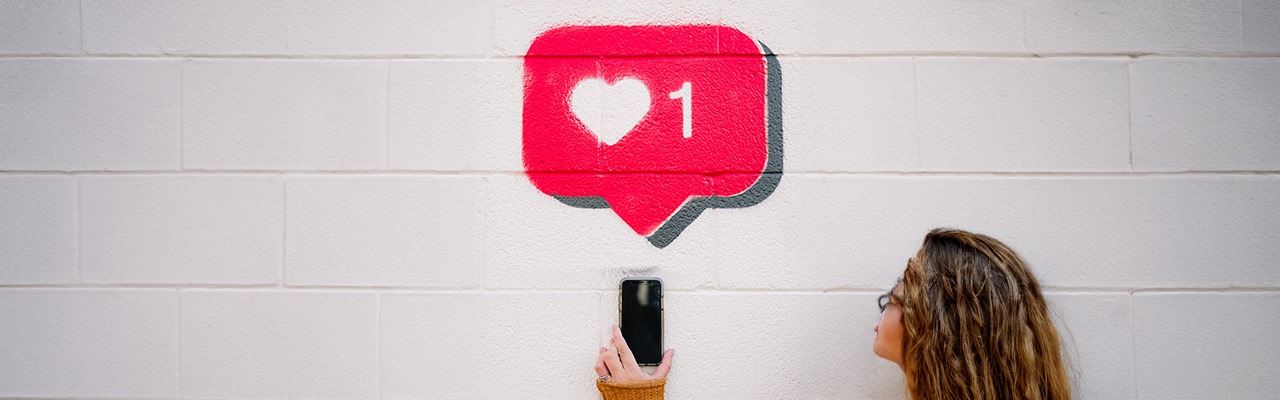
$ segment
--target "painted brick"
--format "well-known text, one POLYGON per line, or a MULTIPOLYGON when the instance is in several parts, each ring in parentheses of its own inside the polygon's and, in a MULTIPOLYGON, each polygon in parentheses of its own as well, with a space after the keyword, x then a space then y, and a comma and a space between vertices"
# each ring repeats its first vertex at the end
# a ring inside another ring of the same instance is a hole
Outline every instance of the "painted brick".
POLYGON ((666 248, 656 248, 644 237, 637 234, 610 209, 586 209, 570 207, 539 191, 522 175, 496 175, 487 177, 486 230, 487 257, 485 279, 487 288, 575 288, 616 289, 619 279, 625 276, 661 275, 670 288, 692 288, 711 281, 715 275, 715 249, 714 224, 719 210, 707 210, 666 248))
POLYGON ((1139 177, 829 176, 785 175, 775 194, 748 210, 724 210, 718 214, 719 272, 715 287, 782 289, 878 288, 887 285, 900 274, 928 230, 941 225, 986 233, 1009 244, 1029 262, 1042 283, 1049 287, 1269 287, 1280 282, 1274 267, 1280 260, 1280 250, 1270 244, 1280 232, 1280 218, 1270 201, 1280 194, 1280 180, 1270 176, 1219 177, 1200 175, 1139 177))
POLYGON ((160 289, 15 289, 0 289, 0 321, 4 321, 4 328, 0 330, 0 385, 0 397, 91 397, 144 398, 177 397, 179 391, 177 330, 178 314, 176 291, 160 289))
POLYGON ((483 179, 475 176, 316 176, 289 178, 286 190, 287 215, 286 220, 286 283, 290 285, 364 285, 442 287, 479 287, 483 264, 482 248, 483 222, 483 179))
POLYGON ((0 3, 0 39, 0 54, 73 54, 81 52, 80 20, 80 3, 76 0, 8 0, 0 3))
POLYGON ((0 176, 0 236, 0 284, 40 284, 73 283, 78 280, 77 249, 78 245, 77 214, 77 185, 74 178, 51 176, 0 176))
POLYGON ((390 63, 389 112, 389 164, 392 169, 522 171, 521 156, 522 71, 520 60, 511 59, 475 61, 451 60, 397 60, 390 63))
POLYGON ((221 398, 372 398, 378 396, 378 299, 375 293, 320 291, 199 290, 181 290, 181 365, 183 397, 221 398))
POLYGON ((1240 50, 1241 26, 1240 1, 1222 0, 1196 1, 1152 1, 1138 2, 1114 0, 1090 2, 1065 2, 1042 0, 1035 0, 1026 2, 1026 46, 1034 53, 1136 53, 1159 52, 1229 52, 1240 50))
POLYGON ((917 60, 917 89, 921 164, 926 171, 1129 171, 1128 136, 1129 129, 1127 60, 1115 58, 995 59, 963 58, 923 58, 917 60))
POLYGON ((901 370, 897 365, 877 357, 873 351, 874 329, 880 318, 874 301, 878 294, 830 293, 770 293, 668 292, 664 304, 666 346, 677 349, 666 390, 671 398, 707 398, 759 399, 802 398, 840 398, 899 399, 905 397, 901 370))
POLYGON ((1280 2, 1269 0, 1243 0, 1242 4, 1243 16, 1242 20, 1243 28, 1244 47, 1246 51, 1260 52, 1272 54, 1280 53, 1280 2))
POLYGON ((915 109, 915 76, 913 60, 901 58, 797 58, 783 64, 785 140, 785 170, 790 171, 902 171, 919 169, 915 109))
POLYGON ((1092 399, 1132 399, 1134 390, 1133 349, 1129 334, 1133 332, 1132 299, 1128 293, 1107 293, 1051 292, 1046 294, 1058 331, 1069 370, 1073 373, 1073 392, 1077 397, 1092 399))
POLYGON ((89 176, 81 178, 81 264, 83 281, 90 283, 125 283, 270 284, 279 282, 283 253, 283 181, 274 177, 236 176, 89 176))
POLYGON ((295 0, 287 2, 288 49, 290 54, 341 54, 364 55, 396 54, 466 55, 475 56, 488 54, 490 46, 489 34, 492 20, 489 1, 452 0, 425 2, 410 0, 367 2, 295 0))
POLYGON ((592 368, 600 341, 595 319, 600 304, 598 294, 591 292, 538 292, 469 293, 386 293, 381 295, 380 347, 382 356, 382 395, 386 398, 437 398, 441 399, 502 398, 591 398, 597 395, 592 368), (501 384, 494 384, 494 376, 503 376, 501 384), (513 374, 512 368, 524 370, 513 374))
POLYGON ((284 60, 198 60, 185 63, 183 134, 184 165, 191 169, 364 169, 386 167, 386 95, 387 63, 382 61, 284 60))
POLYGON ((1135 61, 1132 66, 1133 94, 1133 161, 1135 170, 1158 171, 1212 170, 1280 170, 1280 95, 1280 59, 1253 58, 1148 58, 1135 61))
POLYGON ((705 0, 685 0, 662 2, 647 2, 624 0, 583 1, 575 0, 563 0, 531 2, 516 0, 495 0, 493 7, 494 28, 493 37, 495 51, 502 55, 524 55, 535 37, 542 32, 553 27, 569 25, 652 25, 707 24, 715 23, 719 20, 720 6, 719 1, 705 0))
POLYGON ((287 26, 284 21, 287 10, 283 2, 243 0, 209 2, 196 0, 83 0, 83 24, 84 50, 91 54, 275 54, 284 53, 289 47, 287 26))
POLYGON ((1280 330, 1280 315, 1275 312, 1280 306, 1280 293, 1135 293, 1134 298, 1134 335, 1137 393, 1138 399, 1249 398, 1267 398, 1280 389, 1280 382, 1265 377, 1280 369, 1280 361, 1274 356, 1280 353, 1280 345, 1273 339, 1275 331, 1280 330))
POLYGON ((0 133, 0 170, 102 170, 175 169, 179 166, 181 69, 177 61, 149 59, 43 59, 16 58, 0 60, 0 133))
POLYGON ((271 54, 310 55, 314 54, 369 55, 429 54, 436 55, 485 55, 489 49, 490 5, 486 2, 456 0, 439 2, 398 1, 359 2, 295 0, 277 1, 232 1, 228 2, 85 0, 85 48, 91 53, 122 54, 271 54))
POLYGON ((1009 0, 969 1, 949 0, 941 1, 913 0, 889 2, 866 0, 804 4, 755 0, 730 0, 723 5, 723 20, 726 25, 735 27, 768 45, 778 54, 846 54, 936 52, 1025 52, 1022 34, 1023 14, 1021 2, 1009 0))

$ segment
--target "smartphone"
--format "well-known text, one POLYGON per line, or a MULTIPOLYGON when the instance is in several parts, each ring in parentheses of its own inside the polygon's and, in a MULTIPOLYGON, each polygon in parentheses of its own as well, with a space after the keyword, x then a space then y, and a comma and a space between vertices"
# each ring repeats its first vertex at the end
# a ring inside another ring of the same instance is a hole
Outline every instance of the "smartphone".
POLYGON ((663 300, 662 281, 657 278, 626 278, 620 282, 619 309, 619 327, 628 346, 641 366, 655 366, 660 364, 663 351, 663 300))

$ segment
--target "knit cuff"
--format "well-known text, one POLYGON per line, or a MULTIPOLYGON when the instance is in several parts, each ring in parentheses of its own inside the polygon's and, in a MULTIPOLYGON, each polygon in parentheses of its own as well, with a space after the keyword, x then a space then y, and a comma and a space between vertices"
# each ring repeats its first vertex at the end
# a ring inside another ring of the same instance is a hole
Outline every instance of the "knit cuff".
POLYGON ((664 396, 664 386, 666 381, 665 377, 648 380, 624 383, 616 383, 607 381, 603 382, 597 382, 597 387, 603 396, 604 400, 662 400, 664 396))

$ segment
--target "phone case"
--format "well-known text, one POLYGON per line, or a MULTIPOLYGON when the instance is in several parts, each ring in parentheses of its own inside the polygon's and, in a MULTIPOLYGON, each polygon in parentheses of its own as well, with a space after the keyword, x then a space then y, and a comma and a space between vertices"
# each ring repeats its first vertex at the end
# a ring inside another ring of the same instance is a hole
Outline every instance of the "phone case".
MULTIPOLYGON (((628 281, 657 281, 660 286, 659 293, 660 311, 662 314, 660 330, 661 335, 659 342, 659 348, 665 348, 665 300, 665 283, 661 278, 655 277, 632 277, 622 279, 619 283, 619 288, 617 297, 618 309, 616 320, 620 327, 622 321, 621 318, 622 304, 621 293, 624 283, 628 281)), ((641 366, 656 366, 660 363, 637 363, 641 366)))

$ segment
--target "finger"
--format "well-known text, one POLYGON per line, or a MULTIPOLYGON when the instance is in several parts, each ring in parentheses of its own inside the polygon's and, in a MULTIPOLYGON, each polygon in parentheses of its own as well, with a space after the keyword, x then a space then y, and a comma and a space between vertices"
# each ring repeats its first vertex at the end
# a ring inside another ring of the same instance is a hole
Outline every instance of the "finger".
POLYGON ((623 367, 616 352, 612 350, 608 350, 603 356, 607 370, 607 374, 612 375, 622 375, 624 371, 623 367))
POLYGON ((630 369, 639 370, 638 364, 621 333, 620 328, 615 325, 613 328, 613 340, 624 367, 630 369))
POLYGON ((671 367, 674 353, 674 349, 668 349, 664 354, 661 362, 657 368, 652 376, 654 378, 661 378, 667 376, 671 367))
POLYGON ((605 356, 607 349, 603 347, 601 347, 597 358, 597 362, 594 367, 594 369, 598 377, 602 377, 608 375, 608 371, 605 362, 605 356))

